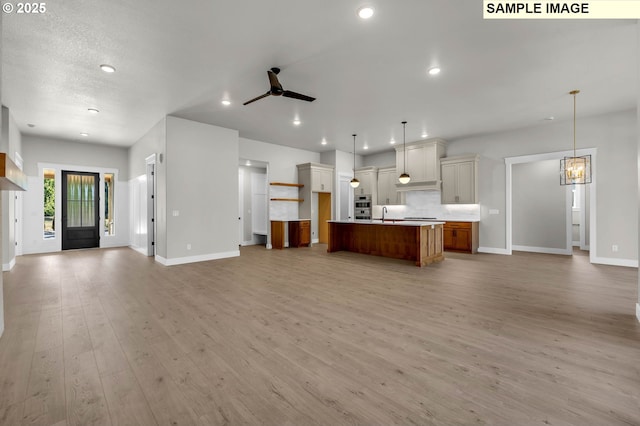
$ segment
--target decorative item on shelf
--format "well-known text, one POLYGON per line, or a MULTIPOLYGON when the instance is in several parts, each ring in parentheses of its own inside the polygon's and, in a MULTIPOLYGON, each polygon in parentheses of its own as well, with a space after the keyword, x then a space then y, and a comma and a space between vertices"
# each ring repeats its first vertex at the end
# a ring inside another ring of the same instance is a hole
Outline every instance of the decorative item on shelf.
POLYGON ((578 90, 574 90, 569 92, 573 97, 573 112, 573 157, 566 157, 560 160, 560 185, 588 184, 592 182, 591 175, 591 155, 579 156, 576 155, 576 96, 580 91, 578 90))
POLYGON ((407 121, 402 121, 403 127, 403 173, 399 176, 399 180, 401 184, 406 184, 410 182, 410 175, 406 173, 406 127, 407 121))
POLYGON ((359 180, 355 177, 356 159, 356 134, 352 134, 354 140, 353 145, 353 159, 354 157, 353 164, 353 170, 354 176, 350 182, 351 187, 353 188, 357 188, 360 184, 359 180))

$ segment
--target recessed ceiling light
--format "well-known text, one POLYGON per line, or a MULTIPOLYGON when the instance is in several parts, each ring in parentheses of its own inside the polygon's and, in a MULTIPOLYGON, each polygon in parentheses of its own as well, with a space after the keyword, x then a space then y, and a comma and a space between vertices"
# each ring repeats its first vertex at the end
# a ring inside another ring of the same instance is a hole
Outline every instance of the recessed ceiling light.
POLYGON ((31 128, 35 127, 35 124, 29 123, 26 125, 31 128))
POLYGON ((556 118, 553 116, 548 116, 550 117, 547 117, 544 119, 548 121, 552 121, 556 118))
POLYGON ((439 74, 441 71, 442 70, 438 67, 433 67, 428 70, 428 73, 433 76, 439 74))
POLYGON ((363 148, 364 150, 368 150, 369 148, 369 147, 365 145, 363 148))
POLYGON ((326 139, 323 138, 321 142, 322 145, 327 145, 327 143, 326 139))
POLYGON ((250 161, 251 160, 247 160, 245 164, 247 166, 251 166, 252 165, 250 161))
POLYGON ((370 6, 364 6, 360 8, 359 8, 357 12, 358 16, 362 19, 367 19, 371 18, 374 14, 374 9, 370 6))
POLYGON ((396 143, 395 139, 391 139, 390 142, 391 145, 394 145, 396 143))
POLYGON ((428 137, 428 134, 425 132, 423 132, 421 136, 423 139, 428 137))
POLYGON ((94 114, 100 113, 99 112, 99 110, 95 108, 88 108, 88 112, 94 114))
POLYGON ((101 70, 107 73, 113 73, 116 71, 115 67, 112 66, 107 64, 103 64, 101 65, 100 66, 101 70))
POLYGON ((85 132, 81 132, 83 133, 80 133, 80 136, 86 137, 90 135, 89 134, 85 132))
POLYGON ((221 104, 225 106, 229 106, 231 103, 231 101, 226 99, 224 100, 223 101, 222 99, 221 104))
POLYGON ((293 123, 295 126, 299 126, 301 123, 302 122, 298 119, 294 119, 293 123))

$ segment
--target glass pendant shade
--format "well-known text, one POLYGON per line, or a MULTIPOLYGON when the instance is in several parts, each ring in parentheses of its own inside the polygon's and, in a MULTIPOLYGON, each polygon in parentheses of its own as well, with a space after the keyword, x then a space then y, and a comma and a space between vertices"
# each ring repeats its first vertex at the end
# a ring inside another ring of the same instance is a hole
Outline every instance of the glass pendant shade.
POLYGON ((350 182, 351 187, 353 188, 357 188, 360 184, 359 180, 355 178, 353 178, 350 182))
POLYGON ((590 154, 585 156, 575 157, 566 157, 560 160, 560 185, 587 184, 591 183, 591 158, 590 154))
POLYGON ((411 178, 410 177, 407 173, 402 173, 399 178, 399 180, 401 184, 405 184, 409 183, 411 178))

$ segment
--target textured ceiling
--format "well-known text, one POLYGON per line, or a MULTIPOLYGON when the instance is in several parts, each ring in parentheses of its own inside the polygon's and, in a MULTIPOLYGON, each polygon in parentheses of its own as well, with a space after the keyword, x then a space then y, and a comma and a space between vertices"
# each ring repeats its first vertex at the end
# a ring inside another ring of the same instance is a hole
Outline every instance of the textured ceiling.
POLYGON ((68 0, 48 3, 46 13, 39 15, 3 14, 3 50, 2 103, 9 107, 22 132, 72 140, 130 146, 167 114, 239 130, 242 137, 311 150, 352 150, 352 133, 358 133, 358 154, 389 150, 391 137, 402 143, 402 120, 407 120, 407 142, 420 139, 422 132, 449 140, 500 130, 546 124, 545 116, 567 121, 573 114, 570 90, 579 88, 578 114, 584 116, 636 107, 636 75, 638 71, 637 20, 483 21, 480 1, 374 0, 376 15, 366 22, 355 16, 359 1, 329 0, 314 3, 296 0, 192 1, 181 2, 161 0, 109 1, 68 0), (312 103, 279 97, 269 97, 244 107, 243 102, 268 91, 267 68, 281 66, 280 80, 284 88, 318 98, 312 103), (425 71, 434 64, 442 67, 442 74, 431 78, 425 71), (98 68, 105 62, 118 68, 115 74, 106 74, 98 68), (233 103, 225 108, 219 101, 228 97, 233 103), (90 115, 87 108, 99 108, 100 114, 90 115), (299 127, 291 124, 296 116, 303 122, 299 127))

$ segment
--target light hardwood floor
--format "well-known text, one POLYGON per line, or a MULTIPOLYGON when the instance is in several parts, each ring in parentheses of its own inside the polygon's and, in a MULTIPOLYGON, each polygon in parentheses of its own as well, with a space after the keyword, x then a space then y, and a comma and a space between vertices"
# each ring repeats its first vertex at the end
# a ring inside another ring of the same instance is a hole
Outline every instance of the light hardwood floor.
POLYGON ((640 327, 634 314, 637 286, 636 269, 590 265, 584 254, 571 257, 519 253, 513 256, 448 254, 444 262, 419 269, 410 262, 342 252, 327 254, 325 244, 308 248, 269 251, 261 247, 242 247, 241 257, 166 268, 129 249, 91 250, 19 257, 13 271, 4 274, 6 330, 0 341, 0 425, 258 425, 396 425, 640 425, 640 327))

